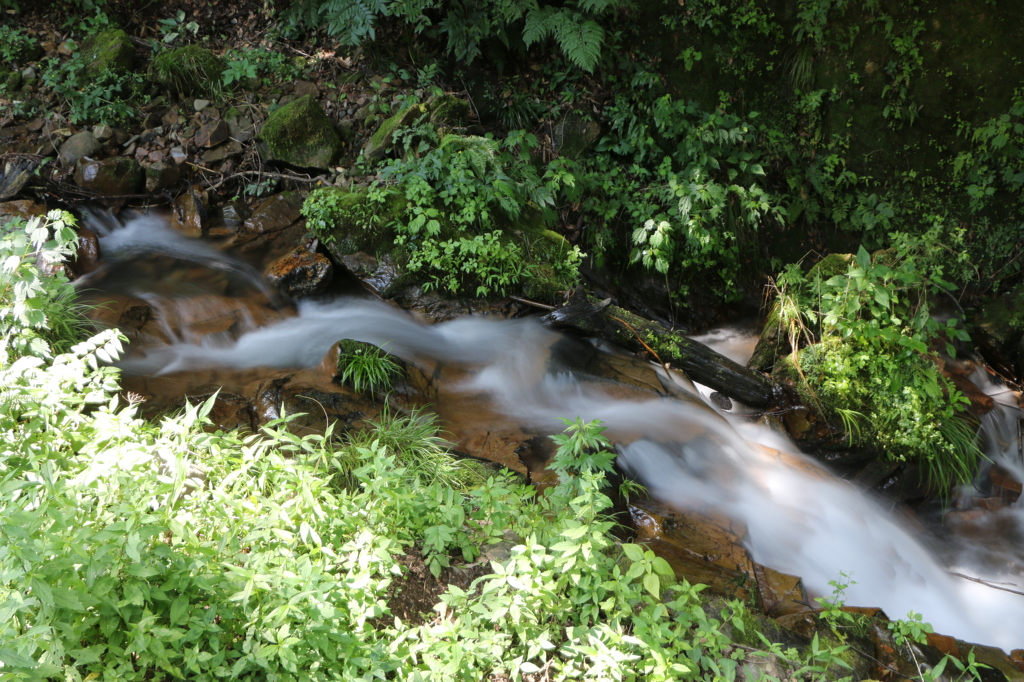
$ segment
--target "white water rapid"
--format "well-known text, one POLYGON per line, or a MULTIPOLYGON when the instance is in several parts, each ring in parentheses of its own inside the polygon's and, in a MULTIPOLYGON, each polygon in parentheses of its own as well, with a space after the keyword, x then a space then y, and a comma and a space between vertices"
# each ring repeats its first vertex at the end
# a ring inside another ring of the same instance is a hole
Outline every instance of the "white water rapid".
MULTIPOLYGON (((803 578, 808 589, 817 594, 831 594, 829 583, 845 573, 854 581, 845 594, 848 604, 882 607, 890 617, 901 618, 914 609, 940 632, 971 641, 1010 649, 1024 647, 1024 598, 948 575, 951 568, 940 564, 897 520, 850 485, 814 471, 816 466, 808 461, 805 469, 789 467, 750 444, 757 441, 779 450, 795 450, 767 431, 748 425, 735 426, 709 408, 669 398, 640 401, 615 400, 591 384, 585 385, 551 359, 548 350, 558 335, 533 321, 465 318, 429 326, 393 306, 362 298, 300 303, 297 316, 230 338, 155 347, 122 363, 125 372, 154 375, 191 370, 258 367, 293 368, 318 366, 336 340, 347 338, 373 343, 412 363, 433 360, 468 368, 469 376, 459 388, 472 393, 485 392, 502 411, 531 428, 552 433, 562 430, 561 417, 603 421, 613 442, 619 442, 620 466, 637 475, 658 499, 677 507, 719 510, 748 526, 747 545, 756 561, 803 578)), ((128 235, 111 234, 103 247, 132 243, 128 235)), ((210 252, 179 249, 181 257, 211 258, 210 252)), ((1024 587, 1024 572, 998 576, 1024 587)), ((1024 514, 1017 508, 1008 515, 1024 528, 1024 514)), ((215 252, 218 262, 229 257, 215 252)))

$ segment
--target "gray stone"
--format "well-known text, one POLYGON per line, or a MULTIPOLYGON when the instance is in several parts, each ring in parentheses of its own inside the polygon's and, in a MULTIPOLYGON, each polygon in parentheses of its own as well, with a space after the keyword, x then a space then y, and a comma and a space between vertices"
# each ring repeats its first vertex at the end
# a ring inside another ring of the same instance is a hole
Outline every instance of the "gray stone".
POLYGON ((59 152, 59 159, 67 166, 74 166, 84 157, 95 155, 101 148, 101 145, 90 131, 83 131, 72 136, 65 141, 61 146, 59 152))
POLYGON ((105 142, 114 136, 113 129, 108 125, 102 124, 94 127, 92 133, 94 138, 101 143, 105 142))
POLYGON ((196 99, 193 106, 196 112, 200 112, 210 106, 211 102, 210 100, 200 99, 196 99))

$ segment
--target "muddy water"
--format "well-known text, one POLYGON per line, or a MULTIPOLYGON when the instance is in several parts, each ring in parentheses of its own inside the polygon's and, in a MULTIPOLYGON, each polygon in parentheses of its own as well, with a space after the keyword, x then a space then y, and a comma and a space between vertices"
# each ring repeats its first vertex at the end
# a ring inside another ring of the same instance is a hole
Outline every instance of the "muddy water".
MULTIPOLYGON (((893 618, 917 610, 941 632, 1010 649, 1024 646, 1024 599, 948 575, 948 568, 880 507, 764 431, 729 421, 688 388, 657 368, 586 341, 561 337, 530 319, 511 320, 470 317, 429 325, 392 305, 339 292, 292 306, 279 302, 258 277, 258 265, 170 232, 159 220, 146 216, 123 227, 107 226, 100 244, 107 260, 85 282, 90 300, 110 302, 102 318, 123 328, 134 344, 122 364, 126 388, 144 394, 155 406, 216 385, 237 396, 237 421, 254 425, 278 415, 288 399, 291 412, 305 398, 327 408, 306 422, 311 429, 334 413, 372 417, 379 408, 351 396, 334 381, 333 345, 344 337, 380 345, 409 364, 411 379, 401 400, 435 405, 459 448, 522 470, 542 462, 549 452, 545 435, 561 430, 565 418, 601 419, 619 449, 621 466, 639 477, 661 501, 678 508, 723 514, 746 528, 743 540, 756 561, 802 577, 812 593, 829 594, 829 582, 846 573, 855 583, 847 591, 848 602, 882 607, 893 618)), ((1000 579, 1024 585, 1024 571, 1014 568, 1000 579)), ((965 566, 963 553, 945 556, 965 566)), ((1014 509, 1009 522, 1024 521, 1014 509)))

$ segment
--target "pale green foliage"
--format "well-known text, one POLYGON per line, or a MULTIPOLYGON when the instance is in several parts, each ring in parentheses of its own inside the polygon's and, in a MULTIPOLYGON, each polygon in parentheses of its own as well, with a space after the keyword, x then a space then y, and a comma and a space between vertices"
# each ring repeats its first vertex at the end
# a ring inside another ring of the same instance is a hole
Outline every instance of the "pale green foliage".
POLYGON ((0 267, 0 333, 3 337, 3 347, 0 351, 0 365, 22 355, 49 357, 54 352, 63 352, 81 337, 85 322, 80 310, 73 302, 74 295, 60 264, 76 250, 77 236, 73 228, 75 221, 70 214, 58 210, 50 212, 46 217, 36 217, 26 222, 16 217, 4 225, 0 245, 3 260, 0 267), (45 276, 38 268, 43 263, 53 266, 54 274, 45 276))

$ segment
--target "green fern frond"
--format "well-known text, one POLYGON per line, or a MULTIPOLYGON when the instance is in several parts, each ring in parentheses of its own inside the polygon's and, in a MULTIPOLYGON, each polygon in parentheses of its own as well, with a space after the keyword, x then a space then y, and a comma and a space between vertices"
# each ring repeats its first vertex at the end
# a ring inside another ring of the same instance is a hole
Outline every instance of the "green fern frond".
POLYGON ((544 40, 553 34, 555 24, 562 13, 552 7, 535 8, 527 13, 523 33, 523 41, 527 47, 544 40))
POLYGON ((330 0, 320 7, 319 11, 326 23, 327 32, 332 36, 337 37, 346 45, 358 45, 365 39, 373 40, 375 36, 374 28, 377 16, 385 14, 387 9, 387 0, 330 0))
MULTIPOLYGON (((604 37, 604 30, 595 22, 590 20, 579 22, 580 16, 574 14, 557 24, 555 28, 555 37, 560 47, 570 61, 588 72, 593 70, 599 59, 604 37)), ((560 13, 564 16, 569 13, 560 13)))

